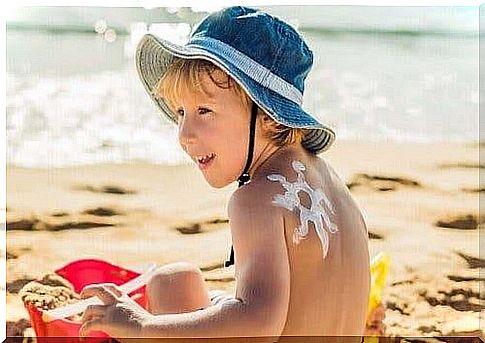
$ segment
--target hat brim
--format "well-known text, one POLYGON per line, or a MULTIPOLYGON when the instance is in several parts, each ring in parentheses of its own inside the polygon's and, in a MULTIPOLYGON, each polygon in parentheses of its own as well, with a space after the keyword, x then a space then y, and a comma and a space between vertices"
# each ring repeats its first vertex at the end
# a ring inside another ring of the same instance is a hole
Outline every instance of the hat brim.
POLYGON ((303 110, 300 105, 261 85, 239 69, 233 62, 226 58, 224 54, 214 49, 203 48, 195 45, 178 45, 150 34, 145 34, 136 47, 135 60, 138 74, 148 94, 156 104, 169 119, 176 123, 176 116, 162 98, 156 94, 155 90, 159 80, 166 72, 174 57, 190 59, 205 59, 215 64, 233 78, 246 92, 252 100, 274 120, 289 127, 310 129, 302 139, 302 146, 309 151, 318 154, 327 150, 335 140, 335 132, 330 128, 317 121, 314 117, 303 110))

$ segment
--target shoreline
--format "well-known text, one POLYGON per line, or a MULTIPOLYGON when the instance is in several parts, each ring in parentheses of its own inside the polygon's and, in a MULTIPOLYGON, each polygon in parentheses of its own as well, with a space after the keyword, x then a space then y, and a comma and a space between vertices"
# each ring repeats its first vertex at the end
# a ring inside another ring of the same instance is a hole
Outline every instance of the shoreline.
MULTIPOLYGON (((454 142, 428 141, 419 141, 407 142, 380 140, 363 141, 359 139, 350 139, 338 138, 329 150, 319 155, 319 156, 324 157, 335 155, 333 151, 336 145, 343 146, 343 147, 363 145, 367 147, 376 146, 382 147, 384 145, 388 147, 388 149, 395 150, 401 147, 412 147, 417 149, 419 147, 427 149, 431 148, 435 148, 439 149, 444 146, 452 147, 471 148, 478 148, 485 145, 485 142, 476 141, 474 140, 454 142)), ((161 162, 151 161, 148 159, 143 159, 137 158, 132 160, 120 161, 97 162, 73 163, 64 165, 38 166, 30 166, 6 161, 6 168, 13 168, 38 169, 80 168, 93 166, 110 165, 123 165, 144 164, 168 167, 173 167, 187 165, 192 165, 190 160, 181 161, 179 156, 176 160, 167 162, 161 162)), ((180 154, 184 154, 181 150, 180 154)))

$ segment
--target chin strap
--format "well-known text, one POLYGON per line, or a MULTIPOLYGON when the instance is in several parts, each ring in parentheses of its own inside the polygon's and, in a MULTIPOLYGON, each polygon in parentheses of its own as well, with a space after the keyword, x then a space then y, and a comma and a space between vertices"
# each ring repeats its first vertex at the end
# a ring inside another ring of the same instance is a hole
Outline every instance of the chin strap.
POLYGON ((258 107, 253 101, 251 112, 250 130, 249 135, 249 142, 248 155, 245 167, 242 173, 238 179, 238 188, 244 185, 250 181, 250 177, 248 172, 252 162, 253 157, 255 128, 257 113, 258 107))
MULTIPOLYGON (((254 143, 255 127, 258 107, 253 101, 251 112, 251 116, 249 138, 249 144, 247 161, 244 169, 242 173, 238 179, 238 188, 246 184, 250 181, 249 169, 251 165, 253 157, 254 143)), ((224 262, 224 266, 228 267, 234 264, 234 250, 232 245, 231 247, 230 258, 224 262)))

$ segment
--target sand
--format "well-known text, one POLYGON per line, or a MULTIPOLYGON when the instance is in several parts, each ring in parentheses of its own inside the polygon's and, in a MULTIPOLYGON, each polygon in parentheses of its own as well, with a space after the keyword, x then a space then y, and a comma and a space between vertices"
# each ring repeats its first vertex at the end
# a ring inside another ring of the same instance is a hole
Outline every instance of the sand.
MULTIPOLYGON (((23 330, 29 326, 28 315, 18 298, 18 291, 27 282, 79 258, 100 258, 128 268, 150 262, 161 264, 184 260, 194 263, 201 267, 210 289, 223 289, 234 291, 235 284, 232 269, 224 270, 221 266, 229 251, 231 242, 227 216, 227 202, 236 184, 217 190, 207 185, 195 165, 164 166, 136 162, 124 164, 104 164, 54 169, 30 169, 7 166, 7 263, 6 268, 7 334, 32 335, 32 330, 23 330)), ((323 155, 333 166, 347 185, 361 208, 369 228, 371 257, 384 250, 391 255, 392 265, 383 297, 386 308, 386 336, 434 337, 447 336, 483 336, 479 320, 485 309, 481 268, 485 268, 485 261, 479 258, 479 234, 483 229, 479 212, 479 170, 479 144, 435 143, 365 143, 358 141, 337 141, 330 151, 323 155)))

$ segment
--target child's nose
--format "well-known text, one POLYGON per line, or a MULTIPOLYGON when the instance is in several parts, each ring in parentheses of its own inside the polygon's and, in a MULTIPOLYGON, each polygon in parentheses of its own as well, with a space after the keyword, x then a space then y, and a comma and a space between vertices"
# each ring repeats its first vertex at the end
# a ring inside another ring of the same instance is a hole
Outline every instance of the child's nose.
POLYGON ((186 146, 192 144, 196 141, 197 135, 196 137, 196 132, 197 132, 194 124, 189 120, 184 120, 182 124, 179 127, 179 141, 182 146, 186 146))

